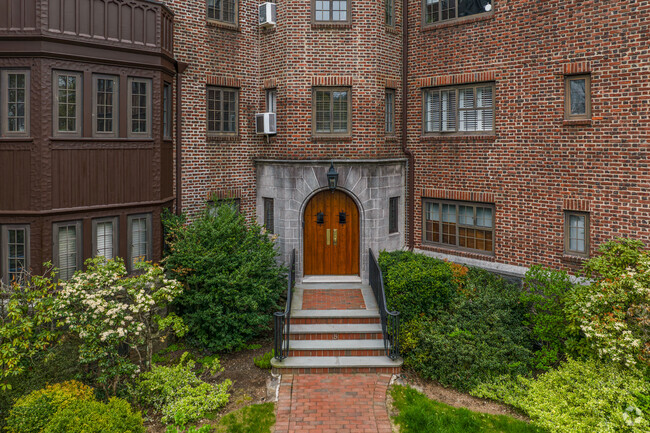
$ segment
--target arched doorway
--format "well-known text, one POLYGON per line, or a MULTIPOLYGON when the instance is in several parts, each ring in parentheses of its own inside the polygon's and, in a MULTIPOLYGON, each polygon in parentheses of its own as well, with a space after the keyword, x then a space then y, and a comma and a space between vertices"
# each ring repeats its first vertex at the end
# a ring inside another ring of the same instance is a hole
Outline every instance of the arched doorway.
POLYGON ((304 216, 304 275, 359 275, 359 260, 360 224, 358 207, 351 197, 339 190, 332 192, 328 190, 315 194, 306 205, 304 216))

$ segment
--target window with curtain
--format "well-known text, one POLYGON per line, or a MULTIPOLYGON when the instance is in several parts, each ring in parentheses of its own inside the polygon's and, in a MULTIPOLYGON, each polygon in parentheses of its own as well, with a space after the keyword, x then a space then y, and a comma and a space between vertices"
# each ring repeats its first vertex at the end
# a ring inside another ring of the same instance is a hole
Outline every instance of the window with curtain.
POLYGON ((346 135, 350 133, 350 91, 346 88, 315 88, 313 95, 313 109, 314 133, 326 135, 329 134, 339 134, 346 135))
POLYGON ((107 259, 111 259, 117 256, 117 251, 119 242, 118 231, 118 218, 115 217, 108 218, 96 219, 92 221, 93 241, 93 256, 101 256, 107 259))
POLYGON ((571 255, 575 255, 587 257, 589 253, 589 214, 582 212, 565 212, 565 253, 571 255))
POLYGON ((237 24, 237 0, 207 0, 207 18, 210 20, 221 21, 226 23, 237 24))
POLYGON ((132 219, 131 224, 131 263, 133 264, 147 260, 147 245, 148 241, 147 236, 147 221, 146 217, 132 219))
POLYGON ((458 134, 489 133, 494 131, 495 108, 494 103, 494 84, 481 84, 477 85, 448 88, 432 88, 423 90, 423 130, 425 134, 458 133, 458 134))
POLYGON ((2 242, 2 247, 0 250, 0 256, 3 260, 0 269, 2 272, 2 279, 7 285, 13 282, 20 283, 23 279, 29 267, 29 246, 30 238, 28 225, 19 226, 13 225, 8 226, 3 226, 0 235, 2 242))
POLYGON ((55 247, 55 265, 59 270, 59 279, 66 280, 70 279, 78 269, 80 269, 83 256, 81 249, 81 222, 72 222, 68 223, 57 223, 54 225, 55 247))
POLYGON ((471 203, 451 202, 427 199, 423 199, 424 213, 423 242, 446 245, 462 249, 490 253, 494 253, 494 208, 490 205, 484 205, 471 203))

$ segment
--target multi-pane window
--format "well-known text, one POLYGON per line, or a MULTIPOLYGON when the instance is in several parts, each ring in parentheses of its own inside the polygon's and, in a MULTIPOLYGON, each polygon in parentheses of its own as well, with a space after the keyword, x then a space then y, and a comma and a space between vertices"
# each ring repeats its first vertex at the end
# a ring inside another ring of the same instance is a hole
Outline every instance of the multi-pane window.
POLYGON ((349 20, 349 0, 314 0, 314 20, 317 22, 345 22, 349 20))
POLYGON ((81 119, 82 83, 82 77, 80 73, 68 72, 54 72, 53 77, 54 91, 54 127, 55 135, 80 135, 81 131, 81 119))
POLYGON ((163 88, 163 137, 166 139, 171 139, 172 137, 172 85, 165 82, 163 88))
POLYGON ((151 243, 152 239, 151 226, 151 214, 144 214, 140 215, 134 215, 128 216, 128 242, 129 246, 128 257, 128 261, 130 270, 134 270, 134 265, 139 262, 151 260, 151 255, 152 247, 151 243))
POLYGON ((276 113, 277 107, 277 90, 275 89, 268 89, 266 92, 266 112, 276 113))
POLYGON ((54 250, 54 264, 59 270, 59 278, 63 280, 67 280, 71 278, 76 271, 81 268, 82 257, 81 242, 82 233, 81 232, 81 221, 76 222, 58 223, 53 224, 54 250))
POLYGON ((0 107, 0 114, 2 117, 2 126, 0 130, 0 134, 6 136, 27 136, 29 133, 29 71, 6 70, 1 72, 1 80, 0 93, 2 103, 0 107))
POLYGON ((573 255, 588 256, 589 252, 589 214, 581 212, 565 212, 565 253, 573 255))
POLYGON ((581 76, 570 76, 565 78, 565 115, 566 119, 591 119, 591 97, 590 93, 591 81, 589 75, 583 75, 581 76))
POLYGON ((235 24, 237 20, 237 0, 207 0, 207 15, 208 19, 235 24))
POLYGON ((492 0, 423 0, 423 20, 425 24, 430 24, 452 19, 464 17, 487 12, 492 11, 492 0))
POLYGON ((267 231, 274 234, 274 200, 271 198, 264 198, 264 225, 267 231))
POLYGON ((423 111, 423 127, 424 133, 482 133, 494 131, 494 120, 495 116, 494 103, 494 86, 489 84, 482 84, 455 88, 439 88, 425 89, 423 93, 424 104, 423 111))
POLYGON ((101 256, 107 259, 112 259, 117 255, 118 241, 118 234, 117 217, 97 219, 92 221, 93 243, 93 256, 101 256))
POLYGON ((389 134, 395 133, 395 91, 391 89, 387 89, 385 95, 385 132, 389 134))
POLYGON ((489 205, 485 205, 469 203, 458 203, 424 199, 424 242, 447 245, 464 249, 494 253, 494 208, 489 205))
POLYGON ((349 134, 350 130, 350 93, 349 89, 343 88, 316 88, 313 93, 314 125, 314 132, 317 134, 349 134))
POLYGON ((2 270, 2 280, 9 285, 13 282, 20 282, 23 278, 29 267, 29 226, 3 226, 0 238, 2 245, 1 256, 3 257, 2 270))
POLYGON ((113 76, 106 76, 98 75, 93 77, 93 115, 94 119, 93 126, 93 132, 98 135, 116 137, 118 130, 118 78, 113 76))
POLYGON ((238 94, 237 89, 212 87, 207 87, 207 126, 208 134, 214 135, 223 134, 237 134, 238 103, 238 94))
POLYGON ((129 78, 128 82, 129 90, 129 105, 128 110, 129 136, 144 136, 146 137, 151 135, 151 80, 147 79, 133 78, 129 78))
POLYGON ((396 233, 399 231, 398 226, 399 202, 399 197, 393 197, 389 199, 389 234, 396 233))
POLYGON ((395 0, 385 0, 385 22, 387 26, 395 26, 395 0))
POLYGON ((230 199, 225 199, 209 200, 207 203, 207 208, 210 215, 214 216, 218 216, 218 211, 221 206, 227 205, 237 213, 240 213, 240 202, 241 202, 240 198, 234 198, 230 199))

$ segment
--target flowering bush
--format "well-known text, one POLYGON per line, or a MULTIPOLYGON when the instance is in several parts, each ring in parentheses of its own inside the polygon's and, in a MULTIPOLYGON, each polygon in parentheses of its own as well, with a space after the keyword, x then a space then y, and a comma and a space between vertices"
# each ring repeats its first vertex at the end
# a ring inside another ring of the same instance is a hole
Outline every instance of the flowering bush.
POLYGON ((597 278, 591 285, 576 288, 567 304, 567 314, 572 320, 574 328, 578 329, 584 334, 589 349, 599 357, 621 363, 627 366, 633 366, 640 361, 650 366, 650 253, 644 251, 642 242, 621 239, 603 244, 600 249, 602 255, 590 260, 585 266, 585 273, 588 277, 597 278))
POLYGON ((26 275, 20 284, 12 283, 9 287, 0 283, 0 295, 2 299, 0 306, 0 389, 8 389, 12 387, 5 380, 22 373, 33 356, 48 347, 57 340, 58 334, 51 327, 54 317, 54 285, 49 270, 44 276, 32 276, 26 275))
MULTIPOLYGON (((201 419, 206 415, 226 405, 229 397, 228 390, 233 383, 228 379, 219 384, 210 384, 203 381, 192 371, 196 364, 193 360, 187 358, 187 351, 176 366, 154 366, 151 371, 141 375, 137 385, 137 392, 141 402, 163 413, 162 421, 180 426, 201 419)), ((212 368, 219 365, 217 360, 216 366, 213 361, 212 368)), ((211 374, 217 373, 213 368, 211 374)))
POLYGON ((186 330, 181 319, 173 314, 164 315, 165 309, 182 291, 181 283, 165 278, 163 268, 147 263, 140 264, 141 274, 128 277, 123 261, 119 258, 107 261, 100 257, 86 261, 87 271, 78 272, 69 280, 61 283, 62 288, 55 307, 62 318, 61 323, 80 338, 79 361, 83 364, 89 364, 96 368, 96 381, 108 395, 114 395, 120 381, 150 367, 153 354, 153 344, 156 339, 163 338, 168 329, 181 337, 186 330), (131 360, 128 351, 133 350, 137 355, 137 363, 131 360))

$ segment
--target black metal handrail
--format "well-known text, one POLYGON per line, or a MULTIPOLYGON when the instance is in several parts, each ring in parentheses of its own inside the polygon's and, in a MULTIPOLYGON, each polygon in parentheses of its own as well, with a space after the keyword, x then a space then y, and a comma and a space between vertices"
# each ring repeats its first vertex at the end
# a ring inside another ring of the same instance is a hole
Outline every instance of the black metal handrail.
POLYGON ((386 299, 382 273, 376 258, 373 253, 372 249, 369 249, 369 281, 378 305, 384 342, 385 353, 390 359, 395 360, 400 357, 400 345, 399 341, 400 331, 400 319, 399 312, 389 312, 386 305, 386 299))
POLYGON ((284 312, 274 312, 274 319, 275 328, 274 337, 274 348, 275 358, 280 361, 281 361, 288 357, 289 347, 290 318, 291 312, 292 294, 295 283, 295 248, 292 252, 288 276, 287 304, 284 312))

